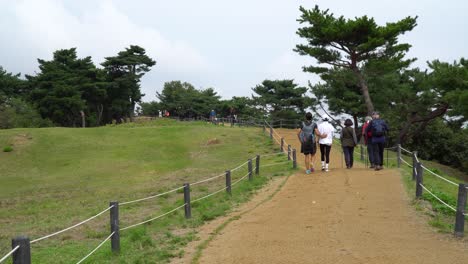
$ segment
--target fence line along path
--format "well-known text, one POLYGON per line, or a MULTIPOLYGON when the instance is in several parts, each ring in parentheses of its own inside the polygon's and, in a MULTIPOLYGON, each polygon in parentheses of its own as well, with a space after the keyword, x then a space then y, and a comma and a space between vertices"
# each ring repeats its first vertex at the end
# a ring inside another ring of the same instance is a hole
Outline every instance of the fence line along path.
MULTIPOLYGON (((321 171, 306 176, 301 168, 296 175, 291 177, 281 191, 272 199, 232 222, 217 236, 211 241, 202 253, 200 263, 334 263, 434 263, 468 263, 468 252, 466 243, 455 239, 450 239, 435 232, 410 204, 410 199, 403 187, 398 171, 389 169, 378 171, 367 169, 356 161, 353 170, 341 169, 341 158, 339 150, 335 145, 332 149, 330 172, 326 173, 321 171)), ((290 130, 278 129, 277 133, 289 144, 298 149, 296 132, 290 130)), ((302 166, 303 156, 298 153, 297 159, 302 166)))
MULTIPOLYGON (((231 195, 231 188, 247 178, 249 181, 253 180, 254 174, 258 175, 261 167, 266 167, 282 165, 290 163, 293 168, 296 168, 297 162, 295 149, 284 150, 282 144, 280 151, 275 153, 263 155, 259 154, 249 159, 245 162, 221 174, 205 178, 191 184, 186 182, 183 186, 176 187, 168 191, 120 203, 115 201, 110 203, 109 207, 98 213, 78 223, 50 234, 31 240, 27 237, 21 236, 12 239, 12 250, 8 252, 0 258, 0 263, 5 262, 8 258, 12 257, 14 264, 31 264, 31 244, 39 242, 46 239, 54 237, 85 224, 97 218, 108 211, 110 212, 110 235, 98 244, 94 249, 76 263, 82 263, 88 259, 108 241, 110 241, 112 251, 116 253, 120 252, 120 231, 124 231, 159 219, 169 215, 184 207, 185 213, 185 218, 191 218, 191 204, 206 199, 224 191, 231 195), (119 221, 119 206, 130 206, 133 204, 157 198, 166 195, 177 195, 176 192, 183 189, 183 204, 149 219, 121 228, 119 221), (202 197, 191 199, 191 185, 207 184, 221 177, 225 177, 226 182, 226 186, 202 197), (285 153, 289 154, 286 161, 275 161, 265 164, 260 163, 262 157, 276 156, 285 153), (247 170, 246 174, 232 182, 231 173, 242 169, 247 170), (293 157, 290 157, 291 153, 293 157)), ((284 138, 280 141, 284 144, 284 138)))

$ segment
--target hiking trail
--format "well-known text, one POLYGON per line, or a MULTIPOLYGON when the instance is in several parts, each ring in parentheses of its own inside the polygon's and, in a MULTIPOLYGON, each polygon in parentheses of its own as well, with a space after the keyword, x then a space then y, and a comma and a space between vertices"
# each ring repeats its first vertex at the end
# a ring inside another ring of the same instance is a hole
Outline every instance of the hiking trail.
MULTIPOLYGON (((298 163, 301 167, 297 173, 289 178, 285 185, 273 198, 228 224, 208 245, 202 253, 199 263, 234 263, 238 264, 259 263, 435 263, 468 264, 468 244, 446 235, 437 234, 427 223, 427 219, 417 214, 411 205, 398 172, 394 169, 386 169, 376 172, 355 161, 354 168, 350 170, 342 168, 340 150, 334 145, 331 152, 330 172, 321 172, 319 151, 316 157, 316 173, 305 175, 303 168, 303 155, 298 153, 298 163)), ((295 149, 300 149, 295 130, 279 129, 278 131, 295 149)))

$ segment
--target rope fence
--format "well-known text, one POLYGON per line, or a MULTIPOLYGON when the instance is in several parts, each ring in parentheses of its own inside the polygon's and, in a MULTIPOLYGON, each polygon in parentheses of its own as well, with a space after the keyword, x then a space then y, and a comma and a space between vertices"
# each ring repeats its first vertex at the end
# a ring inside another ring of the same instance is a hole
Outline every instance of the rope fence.
MULTIPOLYGON (((150 196, 147 197, 134 200, 121 203, 119 204, 121 205, 125 205, 130 204, 147 200, 163 196, 177 191, 183 189, 183 186, 182 186, 162 193, 150 196)), ((207 181, 211 179, 209 179, 204 180, 207 181)))
MULTIPOLYGON (((76 263, 78 264, 83 262, 91 256, 108 241, 111 240, 111 247, 113 252, 120 252, 120 232, 129 229, 160 219, 173 213, 185 207, 185 218, 191 218, 191 204, 201 201, 224 191, 231 195, 231 188, 247 178, 252 181, 254 173, 258 175, 261 168, 280 165, 292 162, 293 168, 297 168, 296 149, 291 149, 289 144, 287 150, 284 149, 285 140, 282 138, 276 142, 281 145, 281 151, 262 155, 257 155, 236 167, 221 174, 206 178, 190 184, 187 183, 182 186, 160 193, 141 198, 119 203, 120 202, 110 202, 110 206, 95 215, 69 227, 31 241, 26 237, 17 237, 12 240, 12 250, 0 259, 0 263, 12 256, 14 264, 31 264, 31 250, 30 245, 65 232, 78 227, 87 223, 109 211, 110 213, 111 232, 98 246, 76 263), (184 203, 164 213, 150 219, 121 228, 119 228, 119 207, 137 203, 160 197, 166 195, 178 192, 183 189, 184 193, 184 203), (206 195, 193 200, 190 197, 190 186, 194 186, 214 180, 226 176, 226 186, 220 189, 206 195), (286 153, 289 161, 276 162, 269 164, 260 164, 261 159, 286 153), (231 183, 231 172, 237 171, 247 165, 248 172, 240 178, 231 183), (252 165, 255 159, 255 166, 252 165)), ((280 136, 275 130, 274 133, 276 136, 280 136)), ((273 137, 273 131, 271 137, 273 137)))
POLYGON ((76 263, 78 264, 82 263, 84 261, 94 253, 106 242, 116 233, 114 232, 113 232, 104 240, 94 249, 87 255, 84 257, 79 261, 76 263))
POLYGON ((179 209, 183 208, 186 204, 184 204, 171 210, 163 214, 142 222, 125 227, 120 229, 120 231, 122 231, 136 227, 152 221, 156 220, 172 213, 178 210, 179 209))
POLYGON ((16 246, 8 253, 3 257, 0 259, 0 263, 2 263, 4 261, 18 250, 21 247, 18 245, 16 246))
POLYGON ((108 211, 112 208, 114 207, 112 206, 109 207, 97 214, 81 222, 69 227, 51 234, 47 235, 37 239, 31 241, 30 243, 32 244, 40 241, 54 236, 62 233, 77 227, 82 225, 94 219, 108 211))
POLYGON ((452 211, 456 212, 457 210, 452 206, 445 202, 437 196, 434 194, 426 187, 422 184, 420 183, 419 185, 432 196, 447 207, 451 209, 452 211))
POLYGON ((455 214, 454 236, 459 237, 465 236, 464 235, 465 217, 468 216, 465 208, 466 208, 467 201, 468 185, 464 183, 457 183, 434 172, 428 168, 423 165, 418 158, 417 153, 403 148, 399 145, 397 145, 397 161, 402 162, 412 169, 413 180, 417 181, 416 182, 416 198, 421 199, 423 196, 423 191, 427 192, 431 196, 447 208, 456 213, 455 214), (441 180, 453 186, 458 186, 457 204, 456 207, 449 204, 438 196, 426 186, 423 183, 424 171, 428 172, 432 175, 441 180), (411 164, 404 159, 403 158, 402 151, 406 153, 411 154, 413 159, 413 164, 411 164))
MULTIPOLYGON (((468 184, 462 183, 457 183, 432 171, 423 165, 419 159, 416 152, 411 151, 402 147, 399 143, 398 145, 384 149, 387 151, 386 161, 387 159, 387 167, 389 164, 389 160, 397 160, 397 166, 401 167, 402 162, 412 169, 413 180, 416 180, 416 198, 421 199, 422 197, 423 191, 425 191, 439 202, 456 214, 455 218, 454 235, 461 238, 464 234, 465 218, 468 214, 465 208, 466 208, 468 192, 468 184), (458 186, 458 191, 457 206, 455 207, 449 204, 435 194, 424 185, 423 184, 423 171, 429 172, 430 174, 447 183, 454 186, 458 186), (404 159, 403 152, 412 156, 412 164, 404 159), (396 151, 396 158, 392 158, 388 156, 388 151, 396 151)), ((361 157, 361 161, 365 161, 367 167, 368 156, 364 151, 362 144, 357 153, 361 157)), ((333 140, 340 145, 342 144, 337 140, 333 140)))

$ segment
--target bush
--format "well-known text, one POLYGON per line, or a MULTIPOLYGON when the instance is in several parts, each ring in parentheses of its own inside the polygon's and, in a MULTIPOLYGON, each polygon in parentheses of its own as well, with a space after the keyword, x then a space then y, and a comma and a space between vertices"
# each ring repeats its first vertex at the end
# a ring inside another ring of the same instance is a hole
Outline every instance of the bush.
POLYGON ((15 128, 24 127, 22 128, 31 127, 50 127, 54 125, 50 120, 42 118, 36 109, 32 106, 24 101, 19 99, 13 98, 7 101, 4 105, 0 106, 0 129, 15 128))
POLYGON ((6 146, 5 148, 4 146, 3 152, 12 152, 13 150, 14 149, 10 146, 6 146))

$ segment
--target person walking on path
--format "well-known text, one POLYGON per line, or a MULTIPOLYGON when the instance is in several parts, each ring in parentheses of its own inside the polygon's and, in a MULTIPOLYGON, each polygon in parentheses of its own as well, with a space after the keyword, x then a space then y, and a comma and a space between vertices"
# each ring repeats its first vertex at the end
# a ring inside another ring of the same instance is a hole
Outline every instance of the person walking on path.
POLYGON ((345 123, 345 128, 342 129, 340 137, 344 155, 345 157, 346 168, 350 170, 353 166, 354 159, 353 155, 354 151, 354 148, 357 144, 357 139, 355 131, 353 127, 352 128, 353 123, 350 119, 346 119, 344 125, 345 123))
POLYGON ((325 135, 327 136, 319 139, 320 150, 321 154, 321 163, 322 171, 328 172, 329 170, 330 157, 330 153, 333 141, 334 131, 334 127, 329 123, 327 118, 325 118, 322 123, 321 122, 318 126, 318 130, 320 134, 325 135))
POLYGON ((372 131, 366 132, 368 126, 372 119, 372 117, 368 116, 366 116, 364 125, 363 125, 362 129, 363 141, 365 146, 367 146, 367 152, 370 165, 370 168, 375 168, 374 156, 372 144, 371 140, 372 136, 372 131))
POLYGON ((306 175, 314 171, 314 160, 316 152, 316 137, 324 138, 328 136, 325 134, 321 134, 318 130, 317 124, 312 122, 312 114, 309 112, 305 115, 306 121, 301 123, 301 128, 298 132, 297 135, 301 144, 301 151, 305 156, 306 175))
POLYGON ((366 129, 366 133, 371 132, 372 136, 371 140, 374 156, 374 160, 375 170, 379 170, 383 169, 383 157, 384 149, 386 138, 386 134, 388 133, 389 129, 387 124, 384 120, 380 119, 380 115, 379 112, 373 112, 372 116, 373 120, 371 121, 366 129))

